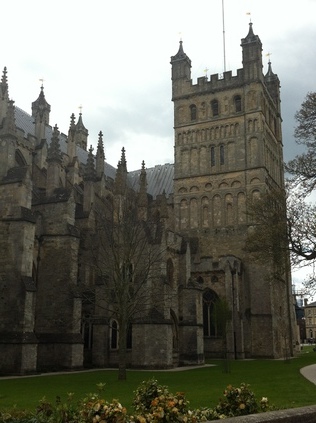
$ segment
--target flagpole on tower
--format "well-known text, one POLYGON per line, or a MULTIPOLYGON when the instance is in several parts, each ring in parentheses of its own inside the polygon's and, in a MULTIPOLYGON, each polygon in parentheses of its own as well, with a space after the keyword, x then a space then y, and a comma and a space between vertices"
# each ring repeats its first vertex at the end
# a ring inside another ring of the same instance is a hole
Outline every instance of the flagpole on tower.
POLYGON ((224 72, 226 72, 226 54, 225 37, 225 21, 224 4, 224 0, 222 0, 222 18, 223 36, 223 47, 224 65, 224 72))

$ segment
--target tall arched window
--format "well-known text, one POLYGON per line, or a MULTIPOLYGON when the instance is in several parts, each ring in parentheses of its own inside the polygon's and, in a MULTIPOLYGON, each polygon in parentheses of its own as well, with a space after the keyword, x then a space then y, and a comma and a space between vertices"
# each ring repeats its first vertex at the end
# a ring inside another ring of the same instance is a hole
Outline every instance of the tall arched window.
POLYGON ((196 120, 197 118, 197 109, 196 105, 192 104, 191 106, 190 104, 190 113, 191 121, 196 120))
MULTIPOLYGON (((119 348, 119 326, 117 321, 113 319, 110 323, 110 345, 111 349, 116 350, 119 348)), ((132 325, 130 324, 127 331, 126 344, 126 348, 131 350, 132 346, 132 325)))
POLYGON ((215 166, 215 147, 212 146, 211 149, 210 154, 211 152, 211 165, 212 167, 215 166))
POLYGON ((172 260, 169 258, 167 261, 167 283, 171 286, 173 286, 174 276, 174 268, 172 260))
POLYGON ((235 111, 236 112, 241 112, 242 110, 241 96, 239 95, 238 95, 234 97, 235 111))
POLYGON ((178 350, 179 344, 178 324, 178 321, 176 315, 173 310, 170 310, 170 314, 172 325, 172 342, 173 350, 178 350))
POLYGON ((218 337, 222 336, 219 323, 214 319, 214 308, 217 301, 219 301, 219 298, 215 292, 210 289, 204 290, 203 299, 203 331, 205 337, 218 337))
POLYGON ((15 153, 15 159, 17 166, 22 167, 23 167, 27 165, 27 163, 23 155, 20 151, 21 150, 16 150, 15 153))
POLYGON ((218 100, 214 100, 211 102, 212 116, 218 116, 219 114, 219 105, 218 100))
POLYGON ((181 229, 186 229, 188 225, 188 207, 187 200, 183 199, 180 203, 180 225, 181 229))
POLYGON ((131 349, 132 347, 132 325, 130 324, 128 328, 127 335, 126 345, 127 349, 131 349))
POLYGON ((118 323, 116 320, 112 320, 110 326, 110 341, 111 349, 118 349, 118 323))
POLYGON ((224 145, 221 145, 220 148, 220 165, 224 165, 225 162, 225 158, 224 145))
POLYGON ((84 348, 87 349, 91 349, 93 344, 93 325, 89 317, 90 316, 85 316, 85 317, 82 323, 82 330, 81 328, 84 344, 84 348))

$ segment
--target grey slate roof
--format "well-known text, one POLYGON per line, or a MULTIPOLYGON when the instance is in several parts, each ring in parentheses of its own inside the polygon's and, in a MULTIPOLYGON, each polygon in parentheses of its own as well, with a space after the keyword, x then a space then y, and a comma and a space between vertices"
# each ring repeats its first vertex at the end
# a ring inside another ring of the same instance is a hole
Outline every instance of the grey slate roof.
MULTIPOLYGON (((173 191, 173 186, 174 164, 169 164, 157 165, 151 168, 146 169, 147 179, 147 192, 154 198, 165 191, 167 198, 173 191)), ((35 129, 34 120, 32 116, 18 107, 15 107, 15 112, 16 126, 24 132, 26 138, 28 133, 33 136, 35 135, 35 129)), ((130 181, 132 186, 135 190, 139 190, 139 177, 142 170, 136 170, 128 173, 128 178, 130 181)), ((89 152, 77 146, 77 156, 80 163, 86 164, 89 152)), ((116 172, 116 168, 115 168, 105 161, 104 168, 104 174, 114 180, 116 172)), ((62 153, 67 153, 67 136, 60 132, 60 145, 62 153)), ((46 128, 46 139, 49 145, 52 137, 53 128, 49 124, 46 128)))
MULTIPOLYGON (((146 169, 147 187, 147 192, 155 198, 156 196, 165 192, 167 198, 173 191, 173 186, 174 164, 165 164, 163 165, 157 165, 151 168, 146 169)), ((134 189, 138 191, 138 183, 141 171, 142 170, 135 170, 137 171, 129 172, 128 176, 134 189)))

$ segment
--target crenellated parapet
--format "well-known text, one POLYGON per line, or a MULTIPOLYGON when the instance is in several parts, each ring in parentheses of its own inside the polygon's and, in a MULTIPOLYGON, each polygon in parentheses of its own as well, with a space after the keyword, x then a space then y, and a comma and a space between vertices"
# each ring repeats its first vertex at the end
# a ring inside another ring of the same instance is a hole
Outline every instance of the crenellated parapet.
POLYGON ((173 96, 172 100, 176 100, 184 97, 200 95, 204 93, 207 94, 214 94, 223 90, 224 89, 232 89, 241 87, 244 83, 244 69, 237 69, 237 75, 233 76, 232 71, 227 71, 222 74, 212 74, 209 78, 205 76, 199 77, 195 85, 192 80, 188 80, 184 81, 181 85, 176 85, 173 92, 173 96))

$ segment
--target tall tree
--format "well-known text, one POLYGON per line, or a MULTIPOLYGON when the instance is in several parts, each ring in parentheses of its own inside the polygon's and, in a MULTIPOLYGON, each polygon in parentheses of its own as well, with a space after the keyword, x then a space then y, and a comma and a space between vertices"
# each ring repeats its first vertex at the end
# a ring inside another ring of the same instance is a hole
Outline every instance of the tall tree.
MULTIPOLYGON (((293 253, 292 257, 295 264, 302 266, 307 266, 312 269, 311 264, 315 263, 316 255, 316 207, 313 203, 313 197, 316 186, 316 92, 308 92, 302 104, 300 109, 296 112, 295 117, 297 124, 294 134, 297 143, 304 147, 304 152, 298 155, 286 164, 286 170, 290 176, 288 179, 288 207, 289 241, 293 253)), ((314 273, 314 269, 306 278, 304 282, 307 292, 311 293, 315 292, 316 286, 316 279, 314 273)))
POLYGON ((84 286, 83 293, 85 300, 91 303, 95 309, 107 316, 109 321, 114 319, 118 324, 118 363, 119 367, 118 378, 122 380, 126 379, 127 344, 128 334, 133 321, 140 319, 147 315, 154 309, 158 309, 170 294, 167 283, 161 276, 161 262, 165 247, 162 237, 163 229, 159 214, 144 219, 143 209, 139 203, 139 195, 126 186, 123 193, 117 194, 108 199, 107 203, 95 208, 95 218, 96 232, 87 236, 85 249, 90 251, 92 259, 89 265, 93 267, 97 282, 97 287, 94 292, 84 286))
POLYGON ((303 145, 305 149, 304 153, 297 156, 286 164, 286 170, 291 176, 292 187, 299 187, 300 191, 300 195, 305 196, 310 194, 315 189, 316 181, 316 92, 309 92, 301 106, 300 110, 296 112, 295 117, 297 124, 294 134, 297 143, 303 145))
POLYGON ((284 278, 288 261, 285 256, 288 255, 288 240, 285 204, 285 193, 281 190, 268 192, 257 198, 248 204, 248 214, 253 224, 249 229, 245 248, 252 253, 254 258, 263 263, 271 262, 273 270, 271 277, 278 279, 284 278))

